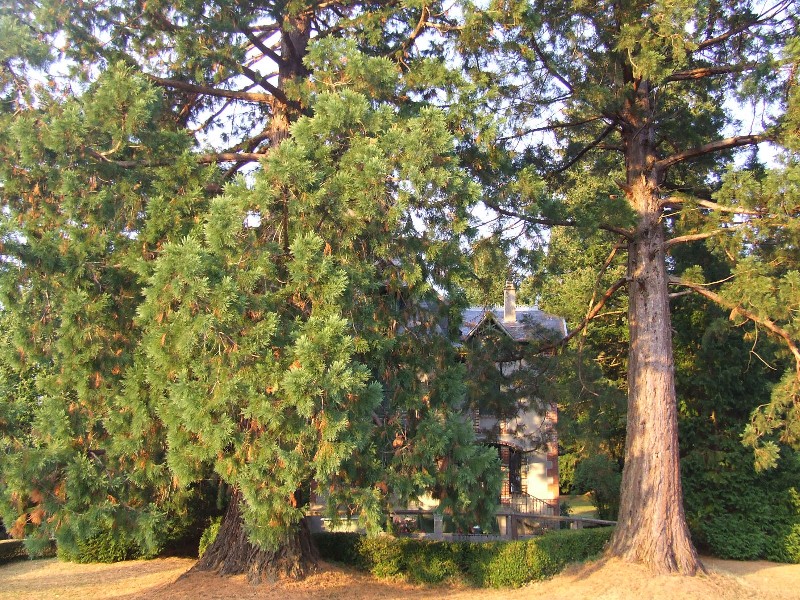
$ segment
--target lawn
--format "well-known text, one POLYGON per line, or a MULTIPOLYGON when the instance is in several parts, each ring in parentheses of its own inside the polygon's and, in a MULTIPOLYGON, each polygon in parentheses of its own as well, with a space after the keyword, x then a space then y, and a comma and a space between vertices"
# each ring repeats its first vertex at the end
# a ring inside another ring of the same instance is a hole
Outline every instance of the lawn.
POLYGON ((569 504, 570 516, 589 518, 597 518, 597 513, 595 508, 589 499, 589 493, 581 495, 564 495, 560 496, 560 502, 569 504))

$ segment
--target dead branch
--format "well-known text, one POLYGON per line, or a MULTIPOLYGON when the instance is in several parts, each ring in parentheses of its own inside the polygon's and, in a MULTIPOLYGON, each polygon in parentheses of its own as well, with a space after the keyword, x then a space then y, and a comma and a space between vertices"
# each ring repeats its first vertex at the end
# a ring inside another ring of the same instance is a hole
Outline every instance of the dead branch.
MULTIPOLYGON (((516 218, 527 223, 552 227, 558 226, 577 227, 578 223, 569 219, 563 220, 551 219, 543 217, 534 217, 516 212, 502 207, 490 200, 484 199, 484 204, 501 215, 516 218)), ((633 232, 620 227, 605 223, 602 223, 597 226, 603 230, 611 232, 621 236, 628 240, 632 240, 634 236, 633 232)))
POLYGON ((755 69, 757 65, 753 63, 746 64, 699 67, 697 68, 675 72, 665 79, 666 82, 691 81, 724 74, 739 73, 749 70, 755 69))
MULTIPOLYGON (((700 207, 715 211, 741 215, 758 217, 763 216, 763 212, 755 209, 749 209, 741 207, 726 206, 711 201, 698 199, 692 201, 700 207)), ((687 200, 676 197, 670 197, 661 202, 661 208, 681 206, 687 203, 687 200)))

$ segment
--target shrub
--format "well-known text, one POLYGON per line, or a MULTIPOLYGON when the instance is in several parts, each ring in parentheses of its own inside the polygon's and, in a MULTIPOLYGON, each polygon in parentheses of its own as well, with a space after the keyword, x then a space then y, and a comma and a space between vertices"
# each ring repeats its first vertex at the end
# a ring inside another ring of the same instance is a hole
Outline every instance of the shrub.
POLYGON ((338 562, 363 569, 367 568, 359 551, 359 545, 364 536, 358 533, 350 532, 333 533, 329 532, 322 532, 313 534, 314 540, 321 556, 328 560, 338 562))
POLYGON ((425 542, 421 544, 415 541, 407 540, 413 543, 404 545, 404 563, 407 568, 410 580, 421 583, 431 584, 449 580, 459 580, 462 576, 461 566, 459 558, 460 550, 457 544, 447 543, 425 542))
POLYGON ((357 547, 363 565, 376 576, 382 578, 397 576, 406 570, 403 562, 404 548, 414 543, 414 540, 384 536, 379 536, 372 538, 362 537, 357 547))
POLYGON ((739 514, 715 516, 703 527, 706 543, 715 555, 723 558, 737 560, 755 560, 764 556, 769 541, 767 536, 753 520, 739 514))
POLYGON ((767 559, 781 562, 800 563, 800 524, 795 524, 785 530, 779 540, 776 548, 767 554, 767 559))
POLYGON ((743 560, 765 559, 780 562, 800 562, 800 496, 795 487, 800 476, 800 454, 784 448, 777 468, 759 474, 753 467, 752 451, 745 448, 736 440, 725 442, 715 454, 698 450, 688 455, 682 460, 686 515, 693 539, 700 550, 720 558, 743 560))
POLYGON ((110 563, 123 561, 138 556, 138 547, 119 530, 107 529, 85 539, 78 540, 74 545, 58 545, 57 555, 60 560, 81 563, 110 563))
POLYGON ((27 558, 28 555, 26 551, 22 540, 4 540, 0 542, 0 564, 3 564, 19 558, 27 558))
POLYGON ((221 523, 221 517, 215 517, 203 531, 199 541, 198 553, 198 557, 202 557, 207 547, 214 542, 218 534, 221 523))
POLYGON ((57 554, 54 541, 49 539, 41 540, 10 540, 0 540, 0 565, 14 560, 26 558, 36 558, 53 557, 57 554))
POLYGON ((800 493, 794 486, 788 490, 789 502, 789 518, 785 519, 776 532, 777 543, 771 544, 767 552, 767 559, 779 562, 800 563, 800 493))
POLYGON ((455 580, 482 587, 517 587, 534 580, 550 577, 572 562, 583 561, 597 556, 603 549, 611 534, 610 527, 572 531, 557 531, 524 541, 477 543, 436 541, 384 536, 368 538, 352 533, 329 533, 315 534, 315 540, 323 559, 345 563, 370 572, 377 577, 401 577, 413 582, 429 584, 455 580))
POLYGON ((485 562, 481 563, 476 562, 470 572, 472 582, 482 587, 516 587, 527 581, 538 578, 535 573, 529 573, 526 557, 526 542, 495 542, 489 548, 487 553, 479 558, 484 558, 485 562))
POLYGON ((616 461, 602 454, 597 454, 581 461, 575 469, 573 486, 583 492, 589 491, 592 504, 596 507, 598 518, 603 519, 616 520, 619 509, 619 505, 621 478, 620 468, 616 461))

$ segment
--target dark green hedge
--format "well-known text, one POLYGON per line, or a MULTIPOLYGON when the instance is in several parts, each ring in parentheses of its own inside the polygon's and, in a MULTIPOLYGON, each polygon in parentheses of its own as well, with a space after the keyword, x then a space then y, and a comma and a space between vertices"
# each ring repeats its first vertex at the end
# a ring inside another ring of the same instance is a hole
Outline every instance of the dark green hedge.
POLYGON ((777 468, 760 473, 754 470, 752 449, 745 448, 737 439, 724 441, 715 454, 693 450, 682 461, 683 484, 687 521, 694 541, 699 551, 721 558, 739 560, 765 560, 800 564, 800 453, 783 447, 777 468))
POLYGON ((378 577, 400 577, 417 583, 437 583, 450 580, 459 581, 479 587, 518 587, 531 581, 549 577, 559 572, 569 563, 587 560, 600 554, 611 535, 611 527, 573 531, 555 531, 540 537, 519 541, 479 543, 435 541, 385 536, 369 538, 353 533, 315 533, 315 540, 323 559, 344 563, 369 572, 378 577))
MULTIPOLYGON (((0 564, 4 564, 11 561, 19 559, 26 559, 31 556, 28 551, 23 540, 0 540, 0 564)), ((45 544, 37 544, 41 547, 36 550, 36 556, 41 558, 46 557, 52 557, 56 555, 55 544, 53 541, 47 542, 45 540, 45 544)))
POLYGON ((26 551, 22 540, 3 540, 0 544, 0 565, 19 558, 27 558, 28 555, 26 551))

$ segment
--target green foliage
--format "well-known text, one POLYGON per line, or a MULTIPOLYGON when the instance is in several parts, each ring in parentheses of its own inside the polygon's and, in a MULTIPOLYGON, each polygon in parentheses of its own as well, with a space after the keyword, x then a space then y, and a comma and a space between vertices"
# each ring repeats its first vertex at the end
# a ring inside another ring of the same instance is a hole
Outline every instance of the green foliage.
POLYGON ((106 529, 86 538, 80 539, 73 545, 59 544, 57 554, 59 560, 81 563, 112 563, 140 557, 137 552, 137 548, 124 532, 118 530, 106 529))
POLYGON ((218 534, 221 523, 221 516, 213 519, 203 531, 199 541, 198 556, 202 557, 205 552, 206 548, 214 542, 218 534))
POLYGON ((619 511, 620 487, 622 476, 617 462, 604 455, 600 454, 583 459, 576 467, 573 486, 581 493, 589 492, 592 503, 597 509, 598 519, 615 520, 619 511))
POLYGON ((787 451, 775 469, 760 474, 754 469, 750 453, 734 438, 721 445, 718 439, 716 451, 700 447, 689 454, 683 462, 685 504, 688 522, 694 538, 699 547, 715 556, 740 560, 766 559, 781 562, 797 562, 797 529, 800 524, 800 504, 796 487, 800 472, 800 464, 795 453, 787 451))
POLYGON ((106 549, 135 545, 137 554, 153 555, 165 542, 173 523, 186 516, 182 490, 175 489, 165 468, 162 433, 143 376, 135 309, 141 298, 142 276, 149 271, 153 254, 169 235, 178 235, 195 214, 186 205, 196 203, 209 174, 188 158, 188 136, 162 125, 162 95, 128 67, 115 63, 79 96, 59 98, 40 88, 37 105, 20 107, 13 118, 0 118, 1 192, 3 211, 0 228, 5 258, 0 269, 0 293, 4 324, 0 367, 3 396, 0 402, 0 494, 3 519, 13 536, 44 540, 59 536, 76 555, 95 555, 95 550, 77 551, 76 539, 94 537, 93 524, 111 519, 127 529, 127 539, 93 540, 103 557, 127 555, 128 550, 106 549), (145 173, 134 172, 109 161, 85 161, 86 148, 93 145, 119 159, 160 161, 169 156, 171 167, 156 167, 145 173), (160 203, 156 218, 148 219, 146 214, 160 203))
POLYGON ((782 533, 782 536, 779 540, 780 553, 774 553, 784 562, 800 564, 800 524, 796 523, 782 533))
MULTIPOLYGON (((673 322, 675 331, 676 386, 680 404, 680 432, 684 501, 688 524, 696 544, 704 551, 726 558, 788 560, 787 539, 799 516, 792 498, 800 474, 795 453, 786 448, 785 456, 775 456, 774 469, 762 472, 754 468, 751 451, 741 444, 742 431, 754 408, 768 402, 782 374, 773 367, 782 361, 780 345, 768 340, 757 340, 749 327, 736 327, 721 310, 694 297, 677 300, 673 322), (758 360, 753 354, 754 341, 758 341, 758 360)), ((676 267, 692 264, 695 279, 720 280, 729 276, 729 265, 725 259, 697 245, 690 245, 675 252, 676 267)), ((751 294, 756 294, 759 283, 754 282, 751 294)))
MULTIPOLYGON (((244 521, 257 545, 273 546, 304 514, 288 500, 313 478, 327 494, 329 513, 357 509, 367 527, 377 530, 383 506, 427 493, 467 521, 489 520, 498 488, 496 456, 478 445, 463 418, 465 370, 452 346, 460 303, 496 294, 499 266, 509 254, 523 270, 539 265, 546 245, 551 251, 546 277, 531 278, 526 294, 576 324, 609 285, 623 276, 618 231, 652 232, 636 225, 643 211, 618 198, 640 174, 617 156, 643 142, 654 204, 666 208, 659 221, 672 236, 707 234, 709 247, 735 264, 736 280, 723 288, 725 297, 797 338, 797 228, 795 223, 796 157, 787 154, 785 169, 724 169, 732 155, 703 156, 735 121, 725 110, 731 92, 758 105, 767 97, 790 114, 772 133, 796 148, 797 73, 794 4, 756 19, 748 3, 628 2, 603 12, 587 2, 512 2, 496 6, 350 2, 254 4, 116 1, 104 9, 76 0, 36 8, 0 7, 0 300, 3 336, 0 354, 0 510, 11 534, 43 541, 56 534, 67 552, 90 540, 108 554, 121 545, 152 555, 193 511, 190 499, 204 481, 221 480, 243 498, 244 521), (502 216, 488 239, 477 244, 470 212, 480 198, 502 216), (549 222, 575 225, 567 240, 544 234, 549 222), (525 231, 513 242, 502 227, 520 219, 525 231), (46 74, 46 66, 57 56, 67 77, 46 74), (125 535, 100 540, 96 524, 125 535), (274 48, 263 48, 262 32, 275 32, 274 48), (764 210, 753 219, 733 216, 738 211, 764 210), (238 178, 244 163, 262 161, 238 178), (553 134, 540 144, 542 124, 553 134)), ((627 349, 623 302, 610 301, 599 326, 563 358, 563 438, 570 453, 621 458, 627 349)), ((798 444, 796 388, 787 381, 764 410, 755 412, 746 436, 766 466, 777 462, 777 443, 798 444)))
MULTIPOLYGON (((286 499, 310 480, 326 491, 331 516, 343 505, 359 512, 366 528, 379 528, 380 508, 390 490, 404 501, 432 491, 456 514, 489 514, 497 483, 489 477, 495 466, 490 450, 476 445, 469 425, 453 416, 463 403, 463 373, 447 331, 434 330, 447 306, 437 301, 433 283, 450 288, 448 269, 457 253, 458 217, 470 200, 472 186, 451 160, 452 142, 439 112, 425 108, 406 117, 362 94, 319 56, 310 54, 308 63, 320 69, 313 96, 314 115, 298 119, 286 140, 268 156, 250 186, 243 179, 228 187, 187 238, 164 245, 137 313, 145 328, 142 346, 149 361, 148 384, 158 398, 158 412, 166 430, 169 468, 182 485, 201 479, 210 469, 242 495, 244 520, 254 542, 265 547, 278 543, 285 529, 303 518, 303 508, 291 506, 286 499), (411 213, 427 225, 424 236, 414 228, 411 213), (259 215, 258 223, 243 226, 249 215, 259 215)), ((385 61, 364 59, 343 41, 336 47, 366 69, 386 69, 385 61)))
MULTIPOLYGON (((577 345, 564 349, 555 368, 555 397, 559 398, 559 437, 560 455, 573 457, 568 459, 559 459, 565 468, 560 473, 560 486, 572 484, 570 463, 600 453, 621 461, 624 453, 627 400, 628 333, 626 319, 627 299, 617 294, 606 303, 603 318, 592 321, 585 332, 577 338, 577 345)), ((599 296, 624 274, 624 266, 618 258, 599 277, 595 268, 607 259, 609 237, 603 231, 588 235, 582 230, 553 230, 550 250, 545 264, 546 273, 528 278, 521 287, 521 295, 539 296, 541 306, 549 312, 564 316, 570 329, 574 328, 585 318, 588 304, 596 302, 599 296)), ((612 184, 599 177, 583 184, 589 188, 576 187, 569 197, 579 201, 585 193, 587 203, 598 194, 612 184)))
POLYGON ((561 495, 567 495, 572 493, 574 485, 576 467, 579 463, 580 457, 575 453, 564 453, 559 455, 558 459, 559 465, 559 487, 561 495))
POLYGON ((377 577, 397 577, 420 583, 439 583, 447 581, 466 583, 480 587, 519 587, 531 581, 550 577, 559 572, 569 563, 589 560, 601 553, 611 534, 611 530, 604 528, 554 532, 524 541, 479 543, 431 541, 385 536, 369 538, 349 533, 331 533, 315 534, 315 540, 323 558, 343 563, 369 571, 377 577))
MULTIPOLYGON (((16 537, 58 538, 62 554, 79 561, 154 554, 182 533, 179 523, 196 523, 207 503, 192 502, 202 493, 217 493, 203 482, 219 482, 241 495, 244 523, 256 545, 274 547, 303 516, 305 507, 289 501, 313 479, 326 492, 331 516, 345 506, 358 512, 369 530, 379 529, 382 509, 390 499, 410 500, 427 493, 441 498, 443 507, 472 522, 490 519, 499 487, 496 455, 475 443, 473 431, 459 416, 464 402, 463 369, 453 344, 456 308, 439 301, 440 292, 456 296, 461 246, 479 190, 455 159, 455 141, 442 112, 416 100, 398 111, 394 99, 415 90, 396 63, 356 51, 356 43, 321 36, 319 49, 300 48, 293 81, 281 75, 283 111, 271 106, 247 125, 231 125, 233 137, 275 117, 274 146, 247 178, 197 159, 192 148, 204 146, 185 129, 192 119, 205 119, 214 99, 190 105, 153 86, 132 64, 144 39, 147 56, 182 54, 187 71, 204 85, 230 84, 231 63, 245 58, 222 49, 211 63, 192 52, 205 42, 190 34, 178 48, 149 36, 160 26, 139 13, 144 38, 110 34, 111 44, 92 45, 78 6, 62 28, 66 54, 74 57, 86 84, 69 89, 41 87, 34 101, 3 107, 0 131, 3 260, 0 275, 4 343, 0 355, 0 432, 2 439, 0 494, 3 520, 16 537)), ((123 25, 93 14, 93 32, 123 25)), ((445 72, 428 62, 426 73, 445 72)))
POLYGON ((738 560, 754 560, 764 557, 769 547, 769 536, 759 528, 757 521, 741 514, 727 515, 723 514, 711 518, 702 529, 705 543, 714 555, 724 558, 738 560))

